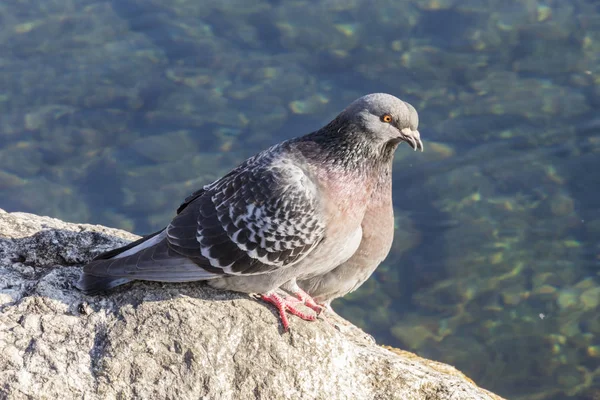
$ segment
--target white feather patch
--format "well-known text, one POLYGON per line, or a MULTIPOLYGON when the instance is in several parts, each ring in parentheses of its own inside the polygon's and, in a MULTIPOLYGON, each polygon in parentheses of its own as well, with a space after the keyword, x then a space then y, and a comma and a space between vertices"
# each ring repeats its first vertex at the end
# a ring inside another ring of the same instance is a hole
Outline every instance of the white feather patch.
POLYGON ((126 257, 135 254, 140 251, 144 249, 152 246, 158 243, 163 240, 166 236, 166 228, 164 231, 148 240, 147 240, 132 248, 113 257, 112 258, 114 259, 126 257))

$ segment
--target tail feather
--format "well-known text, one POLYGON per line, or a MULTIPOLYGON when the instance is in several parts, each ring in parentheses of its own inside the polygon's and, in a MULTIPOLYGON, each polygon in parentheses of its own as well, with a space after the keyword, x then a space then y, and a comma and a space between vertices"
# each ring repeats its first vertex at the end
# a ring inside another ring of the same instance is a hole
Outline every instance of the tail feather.
POLYGON ((151 244, 153 243, 152 239, 161 234, 162 234, 165 229, 163 229, 158 231, 151 234, 145 236, 124 246, 107 251, 96 256, 93 260, 100 260, 105 259, 116 258, 129 250, 142 244, 142 243, 151 244))
POLYGON ((84 293, 88 295, 93 295, 105 291, 132 281, 132 279, 128 278, 120 277, 100 276, 96 276, 83 273, 75 286, 84 293))
POLYGON ((220 274, 209 271, 201 266, 206 262, 209 269, 210 265, 206 259, 198 260, 191 259, 173 251, 168 245, 164 231, 158 234, 152 235, 138 241, 136 245, 128 245, 125 249, 121 248, 104 254, 104 257, 98 257, 83 267, 83 272, 76 286, 86 294, 92 294, 108 290, 120 285, 136 280, 141 280, 165 282, 184 282, 205 280, 217 278, 220 274), (108 253, 111 257, 106 257, 108 253))

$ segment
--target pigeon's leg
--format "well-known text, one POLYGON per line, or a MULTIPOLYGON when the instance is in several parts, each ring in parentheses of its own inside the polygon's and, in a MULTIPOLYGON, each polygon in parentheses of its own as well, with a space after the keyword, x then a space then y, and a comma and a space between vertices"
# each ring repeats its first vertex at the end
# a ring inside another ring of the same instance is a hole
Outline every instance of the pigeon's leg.
POLYGON ((286 314, 286 311, 301 318, 302 320, 312 321, 316 319, 315 315, 310 315, 296 308, 299 302, 295 299, 290 299, 283 297, 279 295, 274 292, 268 292, 260 296, 262 300, 272 304, 278 309, 281 320, 285 332, 289 331, 289 321, 286 314))
POLYGON ((298 300, 308 307, 315 311, 318 315, 326 309, 326 308, 316 303, 316 301, 307 293, 299 287, 295 280, 292 280, 281 286, 283 289, 294 294, 298 300))
POLYGON ((322 306, 315 302, 315 300, 309 295, 306 292, 299 288, 300 289, 293 294, 305 305, 313 310, 318 314, 322 313, 326 308, 322 306))

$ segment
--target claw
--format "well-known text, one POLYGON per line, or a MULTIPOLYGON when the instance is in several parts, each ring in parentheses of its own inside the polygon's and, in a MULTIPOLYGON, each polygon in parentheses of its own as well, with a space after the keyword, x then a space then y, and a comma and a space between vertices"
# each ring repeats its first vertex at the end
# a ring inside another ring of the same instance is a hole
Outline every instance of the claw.
POLYGON ((298 300, 308 307, 315 311, 318 315, 322 313, 326 308, 326 306, 321 305, 316 302, 311 296, 302 289, 299 286, 295 280, 292 280, 281 286, 283 290, 294 295, 298 300))
POLYGON ((314 299, 304 291, 298 287, 298 289, 294 293, 298 300, 308 307, 315 311, 318 315, 322 313, 325 309, 325 307, 320 305, 316 303, 314 299))
POLYGON ((260 296, 263 301, 273 304, 277 309, 278 309, 281 321, 285 332, 289 331, 289 321, 286 314, 286 311, 301 318, 301 319, 309 321, 314 321, 316 318, 316 316, 308 314, 296 308, 299 303, 296 299, 285 298, 273 292, 269 292, 260 296))

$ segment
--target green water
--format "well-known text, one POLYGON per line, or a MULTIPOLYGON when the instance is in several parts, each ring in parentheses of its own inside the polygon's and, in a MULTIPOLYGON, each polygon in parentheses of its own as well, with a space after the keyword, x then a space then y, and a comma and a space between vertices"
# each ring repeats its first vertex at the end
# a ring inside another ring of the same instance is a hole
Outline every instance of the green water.
POLYGON ((333 306, 342 314, 372 333, 378 341, 455 365, 482 386, 510 399, 600 399, 600 103, 600 2, 588 0, 386 0, 269 1, 265 0, 3 0, 0 4, 0 209, 49 215, 70 221, 97 223, 143 233, 165 226, 186 194, 213 180, 247 157, 269 145, 317 129, 355 98, 370 92, 387 91, 413 104, 420 113, 420 129, 426 152, 417 154, 404 145, 399 149, 393 175, 397 230, 392 254, 361 289, 333 306))

